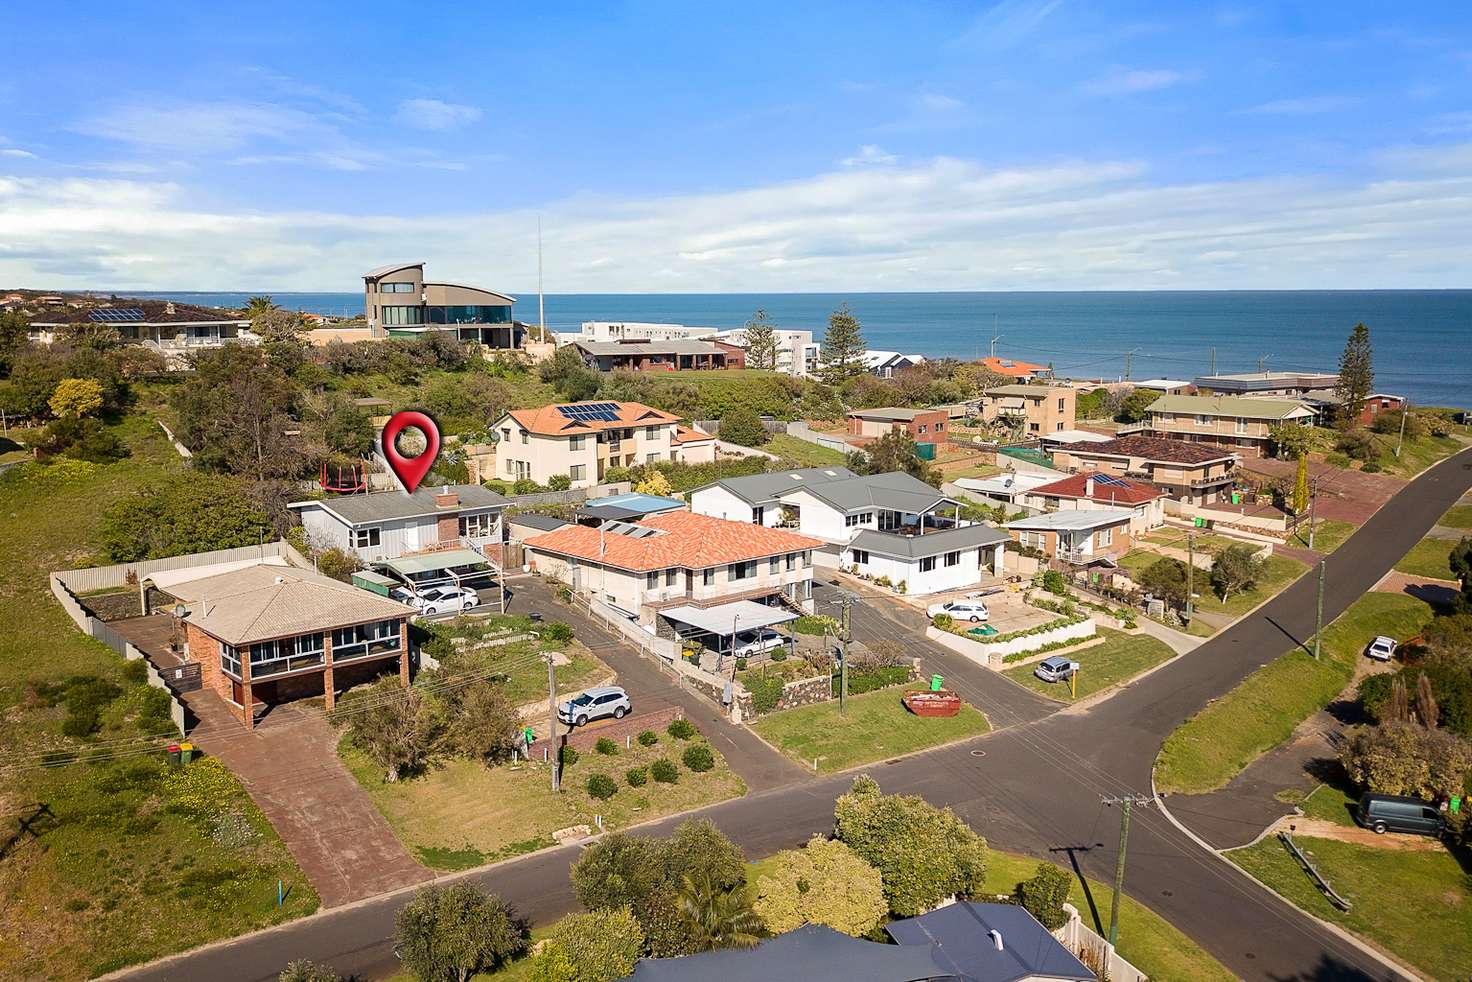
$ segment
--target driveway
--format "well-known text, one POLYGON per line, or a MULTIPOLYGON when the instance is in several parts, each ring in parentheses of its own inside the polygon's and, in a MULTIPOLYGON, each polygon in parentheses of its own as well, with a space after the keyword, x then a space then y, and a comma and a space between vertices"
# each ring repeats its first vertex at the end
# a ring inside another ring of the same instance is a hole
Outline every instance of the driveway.
MULTIPOLYGON (((1318 480, 1317 517, 1361 524, 1407 485, 1403 479, 1381 474, 1371 474, 1337 467, 1321 462, 1310 461, 1308 466, 1310 481, 1318 480)), ((1297 461, 1265 458, 1245 461, 1242 467, 1248 471, 1291 482, 1296 478, 1297 461)))

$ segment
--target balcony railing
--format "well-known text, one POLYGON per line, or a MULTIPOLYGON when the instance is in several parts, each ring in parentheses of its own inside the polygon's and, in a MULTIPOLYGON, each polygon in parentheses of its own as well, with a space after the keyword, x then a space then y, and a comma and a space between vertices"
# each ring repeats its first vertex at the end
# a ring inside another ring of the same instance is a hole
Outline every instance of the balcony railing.
POLYGON ((255 681, 304 669, 325 666, 325 655, 321 652, 297 655, 260 662, 253 662, 250 667, 251 680, 255 681))

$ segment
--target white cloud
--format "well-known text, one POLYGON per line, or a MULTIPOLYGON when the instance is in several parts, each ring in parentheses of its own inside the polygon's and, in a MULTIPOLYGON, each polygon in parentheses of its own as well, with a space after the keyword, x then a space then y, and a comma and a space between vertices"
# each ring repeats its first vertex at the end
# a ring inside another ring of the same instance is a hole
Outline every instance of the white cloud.
POLYGON ((260 103, 216 102, 158 106, 138 104, 117 107, 83 121, 74 128, 80 132, 142 147, 205 154, 236 150, 262 139, 284 142, 327 129, 313 114, 277 105, 260 103))
POLYGON ((1459 284, 1460 271, 1472 264, 1472 149, 1389 152, 1366 158, 1379 172, 1358 180, 1319 174, 1197 183, 1164 183, 1135 161, 1070 161, 998 170, 953 157, 875 167, 838 167, 803 179, 735 191, 644 197, 577 196, 526 210, 375 215, 198 207, 185 187, 161 181, 0 177, 0 282, 74 287, 353 290, 362 271, 403 253, 426 259, 441 279, 519 290, 536 281, 536 214, 544 218, 548 287, 561 292, 824 290, 1439 287, 1459 284))
POLYGON ((1339 96, 1320 96, 1314 97, 1291 98, 1267 102, 1241 110, 1242 113, 1264 115, 1308 115, 1332 112, 1347 108, 1354 104, 1354 100, 1339 96))
POLYGON ((941 94, 930 92, 920 93, 917 99, 917 105, 922 111, 930 113, 948 113, 964 108, 965 104, 962 100, 941 94))
POLYGON ((1054 10, 1062 5, 1062 0, 1001 0, 977 18, 952 44, 957 47, 971 47, 997 51, 1015 46, 1034 33, 1054 10))
POLYGON ((476 107, 451 103, 433 99, 411 99, 400 101, 395 119, 402 124, 415 128, 430 130, 445 130, 467 125, 482 117, 482 110, 476 107))
POLYGON ((852 167, 866 165, 887 165, 897 162, 898 157, 885 151, 882 147, 872 144, 867 144, 860 147, 858 154, 843 159, 839 162, 846 167, 852 167))
POLYGON ((1118 68, 1083 84, 1080 88, 1087 94, 1104 96, 1121 95, 1165 89, 1182 83, 1197 81, 1203 76, 1197 71, 1180 71, 1168 69, 1155 69, 1151 70, 1118 68))
POLYGON ((21 159, 33 159, 37 156, 33 153, 19 148, 6 148, 0 150, 0 156, 21 159))

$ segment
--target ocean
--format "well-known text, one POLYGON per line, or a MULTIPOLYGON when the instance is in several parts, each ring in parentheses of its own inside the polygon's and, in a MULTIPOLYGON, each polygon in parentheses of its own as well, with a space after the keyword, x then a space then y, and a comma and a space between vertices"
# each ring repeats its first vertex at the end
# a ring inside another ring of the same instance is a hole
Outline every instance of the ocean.
MULTIPOLYGON (((1369 325, 1374 348, 1377 390, 1407 395, 1417 404, 1472 408, 1472 290, 1432 291, 1034 292, 795 294, 548 294, 545 299, 548 328, 574 332, 583 320, 670 322, 724 328, 740 327, 760 306, 778 326, 812 331, 820 339, 830 312, 845 301, 861 322, 869 348, 972 359, 989 353, 995 335, 997 355, 1051 364, 1060 375, 1091 378, 1190 379, 1198 375, 1259 370, 1335 370, 1347 335, 1358 321, 1369 325)), ((274 300, 288 308, 333 315, 361 314, 362 293, 277 293, 274 300)), ((132 293, 212 305, 241 306, 249 293, 177 292, 132 293)), ((536 321, 535 292, 518 294, 517 319, 536 321)))

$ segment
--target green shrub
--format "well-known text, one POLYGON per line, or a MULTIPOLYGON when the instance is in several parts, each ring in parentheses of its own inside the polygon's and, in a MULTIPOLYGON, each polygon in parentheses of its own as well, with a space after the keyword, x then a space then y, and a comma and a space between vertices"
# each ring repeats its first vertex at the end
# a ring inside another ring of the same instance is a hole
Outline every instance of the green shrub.
POLYGON ((748 667, 748 660, 744 655, 736 658, 735 665, 736 671, 739 672, 745 671, 748 667))
POLYGON ((538 632, 542 640, 557 643, 565 643, 572 640, 574 636, 574 632, 570 625, 560 621, 550 621, 543 624, 538 632))
POLYGON ((772 862, 763 864, 764 872, 756 882, 755 909, 772 933, 784 933, 808 923, 824 925, 856 937, 863 937, 876 926, 888 909, 879 872, 843 843, 815 835, 804 848, 778 853, 772 862))
POLYGON ((1071 885, 1071 878, 1065 871, 1049 863, 1043 862, 1038 865, 1034 877, 1018 884, 1015 893, 1016 900, 1046 928, 1051 931, 1061 927, 1069 920, 1063 909, 1063 904, 1067 902, 1071 885))
POLYGON ((698 731, 692 722, 682 718, 674 720, 667 726, 666 731, 671 737, 681 740, 689 739, 697 735, 698 731))
POLYGON ((945 613, 936 614, 932 619, 932 625, 941 630, 948 631, 953 629, 955 625, 955 621, 952 615, 945 613))
POLYGON ((650 771, 653 778, 658 783, 672 784, 678 782, 678 768, 673 762, 666 758, 660 758, 651 764, 650 771))
POLYGON ((561 956, 572 969, 571 979, 575 982, 610 982, 627 977, 645 950, 645 936, 638 921, 628 907, 567 915, 552 926, 544 950, 552 959, 561 956))
POLYGON ((1376 461, 1372 460, 1363 464, 1361 470, 1365 473, 1377 473, 1383 470, 1382 466, 1376 461))
POLYGON ((528 478, 520 478, 513 482, 510 489, 513 496, 520 495, 528 495, 538 493, 544 490, 542 486, 537 482, 528 478))
POLYGON ((771 651, 769 655, 770 659, 775 662, 782 662, 786 660, 788 656, 788 651, 784 648, 776 648, 771 651))
MULTIPOLYGON (((907 666, 882 666, 855 671, 851 670, 848 677, 848 694, 857 695, 892 686, 905 684, 911 680, 911 669, 907 666)), ((836 672, 833 677, 833 695, 837 694, 841 681, 840 677, 836 672)))
POLYGON ((771 712, 780 702, 784 687, 784 679, 780 674, 748 676, 742 679, 742 683, 752 697, 752 711, 759 715, 771 712))
POLYGON ((643 747, 649 747, 658 743, 659 738, 655 732, 651 730, 645 730, 638 733, 637 740, 643 747))
POLYGON ((682 760, 686 767, 693 772, 702 773, 709 771, 715 766, 714 756, 709 746, 704 744, 695 744, 688 747, 682 755, 682 760))
POLYGON ((570 476, 565 474, 552 475, 548 480, 548 489, 554 491, 565 491, 569 489, 571 484, 570 476))
POLYGON ((617 784, 613 779, 603 774, 596 774, 589 777, 586 782, 586 790, 591 797, 601 800, 612 797, 617 791, 617 784))
POLYGON ((641 766, 628 769, 625 774, 625 779, 629 786, 634 787, 639 787, 643 786, 647 783, 648 777, 647 768, 641 766))
POLYGON ((615 741, 606 737, 600 737, 595 744, 595 752, 601 755, 610 756, 614 756, 619 753, 619 749, 615 741))
POLYGON ((573 746, 564 746, 561 751, 560 756, 561 763, 564 768, 574 766, 580 758, 579 752, 573 746))
POLYGON ((1049 569, 1044 572, 1042 579, 1042 588, 1053 595, 1065 596, 1068 592, 1067 582, 1062 573, 1054 569, 1049 569))

